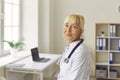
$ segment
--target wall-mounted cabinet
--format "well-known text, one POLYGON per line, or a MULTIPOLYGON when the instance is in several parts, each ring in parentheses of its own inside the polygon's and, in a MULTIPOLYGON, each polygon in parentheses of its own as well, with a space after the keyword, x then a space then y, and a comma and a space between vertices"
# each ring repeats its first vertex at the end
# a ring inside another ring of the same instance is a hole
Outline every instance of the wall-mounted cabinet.
POLYGON ((96 39, 95 37, 96 41, 96 53, 95 51, 96 55, 96 80, 120 80, 120 23, 96 23, 95 28, 96 26, 96 39))

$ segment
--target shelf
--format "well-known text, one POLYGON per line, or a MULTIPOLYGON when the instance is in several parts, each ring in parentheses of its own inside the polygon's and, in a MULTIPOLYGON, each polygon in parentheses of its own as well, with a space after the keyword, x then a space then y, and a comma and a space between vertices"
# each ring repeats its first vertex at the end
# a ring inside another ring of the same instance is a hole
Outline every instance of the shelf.
POLYGON ((96 80, 108 80, 109 78, 97 77, 96 80))
POLYGON ((120 39, 120 37, 111 37, 105 36, 103 37, 99 35, 100 36, 96 36, 96 38, 106 38, 106 39, 108 38, 111 39, 109 38, 114 39, 120 39))
POLYGON ((107 50, 96 50, 96 52, 110 52, 107 50))
POLYGON ((120 63, 118 64, 108 64, 111 66, 119 66, 120 68, 120 63))
POLYGON ((108 63, 108 57, 109 59, 108 53, 109 52, 96 52, 96 63, 108 63))
POLYGON ((110 50, 110 52, 113 52, 120 53, 120 51, 118 50, 110 50))
POLYGON ((108 80, 120 80, 120 78, 108 78, 108 80))
POLYGON ((111 38, 107 36, 101 37, 103 36, 96 36, 96 38, 107 38, 105 39, 109 38, 111 38))
POLYGON ((120 53, 120 51, 118 50, 96 50, 96 52, 113 52, 120 53))
POLYGON ((100 80, 120 80, 120 23, 96 23, 95 28, 96 26, 95 40, 96 38, 95 42, 96 41, 95 45, 96 49, 95 51, 96 53, 95 52, 96 64, 96 77, 98 77, 99 78, 100 76, 100 80))
POLYGON ((110 37, 108 38, 115 39, 120 39, 120 37, 110 37))
POLYGON ((119 39, 112 39, 114 38, 110 39, 110 50, 119 50, 119 39))
POLYGON ((106 65, 107 67, 108 63, 96 63, 96 65, 106 65))

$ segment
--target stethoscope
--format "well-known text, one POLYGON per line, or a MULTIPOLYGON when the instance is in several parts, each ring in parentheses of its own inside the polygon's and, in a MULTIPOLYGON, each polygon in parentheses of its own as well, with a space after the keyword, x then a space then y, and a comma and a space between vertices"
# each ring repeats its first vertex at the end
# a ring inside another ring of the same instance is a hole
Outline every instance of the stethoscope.
POLYGON ((73 53, 77 48, 77 47, 83 43, 84 39, 81 39, 81 40, 73 49, 67 58, 64 59, 64 62, 67 63, 69 62, 69 60, 73 53))

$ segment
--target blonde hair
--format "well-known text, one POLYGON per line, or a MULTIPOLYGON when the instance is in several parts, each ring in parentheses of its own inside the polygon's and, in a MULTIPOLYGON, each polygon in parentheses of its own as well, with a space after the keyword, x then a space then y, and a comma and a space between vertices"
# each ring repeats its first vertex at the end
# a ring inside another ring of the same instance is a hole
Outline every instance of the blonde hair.
POLYGON ((75 14, 71 14, 67 16, 65 20, 65 22, 68 18, 72 18, 76 20, 76 23, 79 23, 80 27, 81 31, 82 29, 82 34, 84 30, 84 17, 81 15, 75 14))

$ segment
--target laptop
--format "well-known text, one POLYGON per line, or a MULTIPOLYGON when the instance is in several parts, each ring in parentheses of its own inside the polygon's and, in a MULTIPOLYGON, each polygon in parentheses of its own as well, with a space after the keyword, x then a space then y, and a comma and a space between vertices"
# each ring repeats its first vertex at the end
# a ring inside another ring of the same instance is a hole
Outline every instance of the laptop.
POLYGON ((31 49, 32 60, 36 62, 46 62, 50 60, 49 58, 40 58, 39 56, 39 52, 37 47, 31 49))

